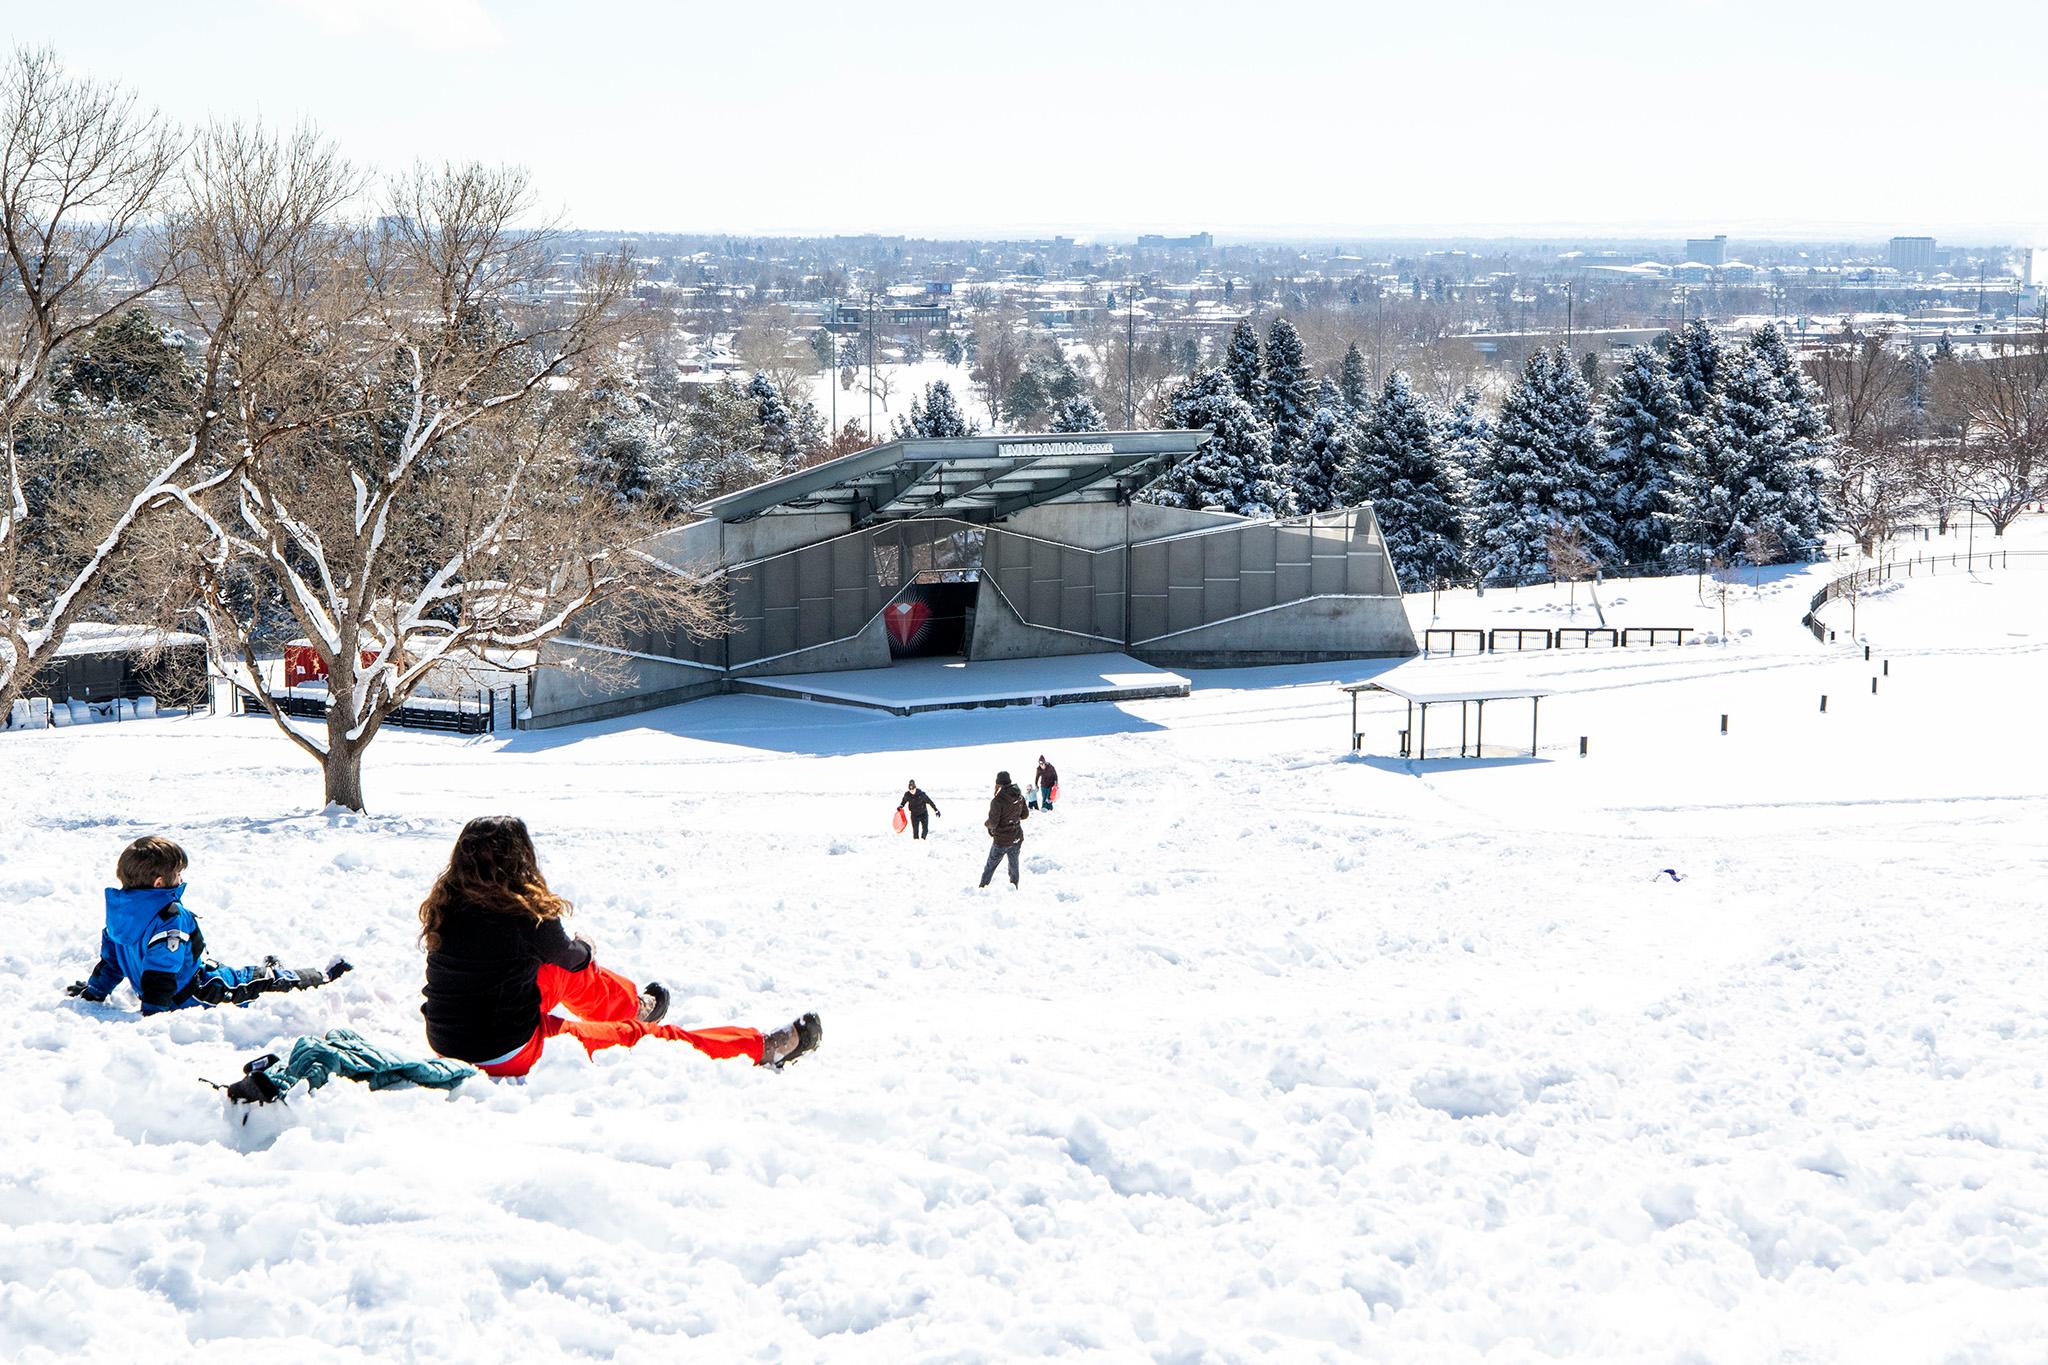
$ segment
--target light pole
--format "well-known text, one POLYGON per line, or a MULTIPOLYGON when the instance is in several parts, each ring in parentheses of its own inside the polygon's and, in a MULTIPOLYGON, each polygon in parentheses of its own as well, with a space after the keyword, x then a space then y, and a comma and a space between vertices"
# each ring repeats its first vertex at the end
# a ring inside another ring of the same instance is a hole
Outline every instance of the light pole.
POLYGON ((1125 430, 1135 430, 1134 410, 1135 284, 1127 284, 1126 294, 1127 314, 1126 387, 1126 417, 1125 430))

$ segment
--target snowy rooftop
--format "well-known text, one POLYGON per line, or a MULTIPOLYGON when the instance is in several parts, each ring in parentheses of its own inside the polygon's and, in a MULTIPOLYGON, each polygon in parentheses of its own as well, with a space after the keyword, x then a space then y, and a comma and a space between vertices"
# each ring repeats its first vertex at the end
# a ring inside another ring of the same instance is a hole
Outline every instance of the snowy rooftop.
POLYGON ((1474 671, 1469 665, 1451 663, 1408 665, 1380 677, 1372 683, 1354 685, 1350 690, 1362 690, 1374 687, 1416 704, 1545 697, 1559 690, 1554 682, 1521 675, 1474 671))
POLYGON ((56 652, 58 657, 72 657, 89 654, 144 651, 163 648, 205 646, 205 637, 187 632, 161 630, 143 625, 94 623, 78 623, 70 626, 56 652))

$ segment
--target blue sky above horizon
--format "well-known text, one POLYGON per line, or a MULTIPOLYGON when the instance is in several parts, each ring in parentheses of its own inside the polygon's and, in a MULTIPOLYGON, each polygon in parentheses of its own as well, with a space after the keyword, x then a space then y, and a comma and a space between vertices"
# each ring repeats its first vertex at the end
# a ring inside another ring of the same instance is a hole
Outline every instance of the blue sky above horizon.
POLYGON ((2048 6, 1991 0, 1956 16, 1926 5, 1585 0, 1388 6, 1319 0, 1125 5, 1048 0, 1020 9, 907 0, 884 8, 797 0, 768 9, 642 0, 255 0, 169 9, 133 0, 9 17, 12 42, 52 45, 75 70, 123 81, 182 122, 226 117, 315 123, 359 163, 393 170, 416 160, 477 159, 526 165, 545 206, 576 227, 753 232, 1108 234, 1163 230, 1332 239, 1393 235, 1669 236, 1697 232, 1852 239, 1928 231, 1952 239, 2048 241, 2048 195, 2035 159, 2048 97, 2038 66, 2048 38, 2048 6))

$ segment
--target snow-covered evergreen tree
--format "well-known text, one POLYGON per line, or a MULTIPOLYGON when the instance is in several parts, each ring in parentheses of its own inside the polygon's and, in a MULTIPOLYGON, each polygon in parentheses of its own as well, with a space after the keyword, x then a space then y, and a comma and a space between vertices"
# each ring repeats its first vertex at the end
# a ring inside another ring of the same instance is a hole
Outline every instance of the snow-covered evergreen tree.
POLYGON ((1274 321, 1267 342, 1264 393, 1264 414, 1271 431, 1273 463, 1282 470, 1293 469, 1306 457, 1314 411, 1304 349, 1297 330, 1283 318, 1274 321))
POLYGON ((1520 380, 1504 402, 1474 495, 1471 557, 1482 580, 1512 581, 1546 572, 1550 539, 1560 530, 1575 531, 1584 552, 1600 565, 1618 562, 1610 510, 1612 496, 1593 419, 1589 389, 1569 352, 1562 346, 1537 350, 1528 357, 1520 380))
POLYGON ((1696 453, 1687 434, 1695 426, 1674 390, 1664 364, 1651 348, 1633 347, 1607 385, 1599 429, 1614 483, 1612 507, 1616 550, 1623 564, 1647 564, 1664 559, 1673 547, 1674 523, 1680 512, 1678 496, 1696 453))
POLYGON ((1096 402, 1085 393, 1077 393, 1060 401, 1054 408, 1048 430, 1055 433, 1098 432, 1108 430, 1104 416, 1096 402))
POLYGON ((1258 408, 1262 401, 1263 375, 1259 342, 1253 325, 1248 318, 1239 321, 1233 329, 1226 350, 1224 367, 1239 397, 1258 408))
POLYGON ((1680 404, 1695 421, 1705 422, 1709 417, 1713 397, 1719 388, 1722 357, 1720 344, 1712 329, 1702 319, 1687 321, 1679 332, 1671 335, 1667 351, 1667 369, 1674 392, 1680 404))
POLYGON ((1472 487, 1485 469, 1486 452, 1492 441, 1493 423, 1486 414, 1481 393, 1476 386, 1468 385, 1443 415, 1439 444, 1448 466, 1459 482, 1462 502, 1470 506, 1472 487))
POLYGON ((1369 375, 1365 360, 1356 343, 1351 342, 1342 360, 1339 385, 1343 400, 1353 414, 1362 414, 1371 399, 1369 375))
POLYGON ((587 392, 578 442, 582 480, 625 504, 662 494, 664 459, 657 434, 657 423, 652 404, 625 373, 608 373, 598 378, 587 392))
POLYGON ((796 415, 784 400, 774 383, 765 373, 756 371, 746 388, 747 397, 755 404, 756 421, 761 429, 760 448, 769 456, 790 463, 800 452, 796 415))
POLYGON ((1812 557, 1820 545, 1824 517, 1816 472, 1805 452, 1811 447, 1799 433, 1801 418, 1764 350, 1746 346, 1724 358, 1722 380, 1687 487, 1684 524, 1704 560, 1730 564, 1779 562, 1812 557))
POLYGON ((1399 579, 1415 588, 1458 575, 1462 565, 1464 545, 1462 490, 1459 478, 1441 449, 1442 425, 1426 400, 1416 395, 1405 371, 1391 372, 1360 426, 1357 448, 1344 473, 1343 500, 1347 505, 1371 501, 1399 579))
POLYGON ((1255 407, 1240 396, 1231 377, 1224 370, 1211 368, 1200 372, 1177 387, 1167 403, 1168 421, 1177 428, 1209 430, 1211 438, 1200 452, 1178 464, 1138 495, 1145 501, 1196 510, 1212 507, 1240 515, 1269 516, 1294 514, 1297 506, 1282 474, 1271 462, 1271 436, 1255 407))
POLYGON ((1309 438, 1304 454, 1288 471, 1288 479, 1299 511, 1305 513, 1333 511, 1344 505, 1341 489, 1342 472, 1352 457, 1355 423, 1339 396, 1337 402, 1319 402, 1312 419, 1309 438))
POLYGON ((898 438, 940 438, 972 436, 979 428, 965 419, 947 381, 937 380, 928 385, 922 400, 913 397, 908 419, 898 419, 895 433, 898 438))

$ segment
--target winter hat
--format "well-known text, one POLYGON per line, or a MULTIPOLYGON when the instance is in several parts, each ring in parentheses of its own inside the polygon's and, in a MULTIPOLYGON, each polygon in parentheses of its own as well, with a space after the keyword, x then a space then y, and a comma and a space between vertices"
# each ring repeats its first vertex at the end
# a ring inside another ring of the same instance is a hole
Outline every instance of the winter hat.
POLYGON ((998 786, 1007 786, 1011 784, 1011 778, 1010 774, 1006 769, 998 772, 996 779, 998 786))

